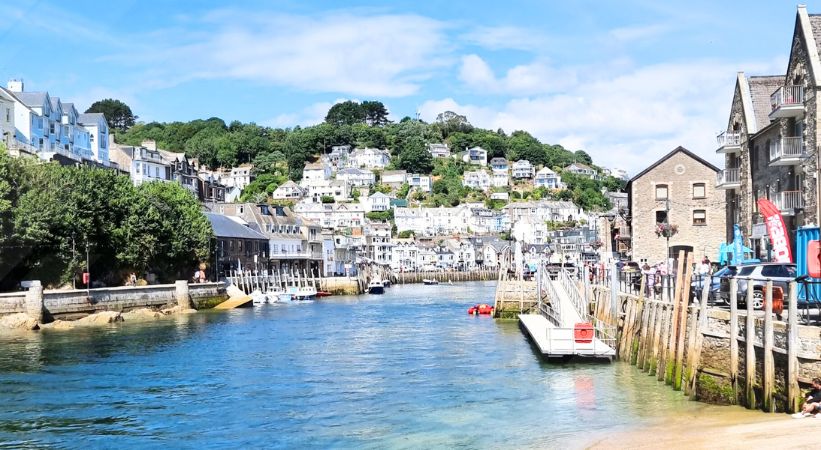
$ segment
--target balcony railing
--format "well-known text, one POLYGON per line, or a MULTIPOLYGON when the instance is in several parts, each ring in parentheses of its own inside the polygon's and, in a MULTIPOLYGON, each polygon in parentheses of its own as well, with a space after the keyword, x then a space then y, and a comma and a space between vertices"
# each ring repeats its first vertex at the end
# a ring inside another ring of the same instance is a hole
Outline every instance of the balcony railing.
POLYGON ((716 183, 717 187, 727 186, 732 185, 740 185, 740 173, 738 168, 730 168, 728 169, 720 170, 716 175, 716 183))
POLYGON ((720 147, 736 147, 740 146, 741 142, 741 133, 725 131, 716 136, 717 142, 720 147))
POLYGON ((804 155, 804 143, 802 137, 784 137, 771 143, 769 152, 771 165, 788 165, 800 163, 804 155))
POLYGON ((802 209, 804 206, 802 191, 786 191, 778 192, 772 200, 776 207, 780 210, 782 214, 788 214, 790 215, 794 213, 796 209, 802 209))
POLYGON ((770 118, 789 117, 799 116, 803 113, 804 93, 803 86, 798 85, 780 86, 771 96, 771 109, 770 118))

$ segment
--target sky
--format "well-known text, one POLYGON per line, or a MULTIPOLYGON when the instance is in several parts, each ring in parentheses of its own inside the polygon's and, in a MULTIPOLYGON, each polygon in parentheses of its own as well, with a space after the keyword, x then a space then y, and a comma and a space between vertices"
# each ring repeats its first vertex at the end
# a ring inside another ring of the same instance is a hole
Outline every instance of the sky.
MULTIPOLYGON (((796 16, 796 4, 778 1, 653 0, 595 1, 348 1, 212 1, 183 2, 155 0, 75 1, 18 0, 4 6, 5 20, 0 23, 0 78, 24 80, 27 91, 47 91, 83 111, 97 99, 116 98, 126 102, 141 121, 180 121, 216 117, 276 127, 305 126, 321 122, 330 105, 343 100, 381 100, 396 121, 406 116, 432 121, 447 109, 466 116, 471 123, 482 128, 528 131, 543 142, 587 151, 598 165, 627 170, 632 176, 680 144, 721 167, 714 136, 726 128, 737 71, 757 76, 785 73, 796 16)), ((821 13, 820 0, 806 3, 809 13, 821 13)))

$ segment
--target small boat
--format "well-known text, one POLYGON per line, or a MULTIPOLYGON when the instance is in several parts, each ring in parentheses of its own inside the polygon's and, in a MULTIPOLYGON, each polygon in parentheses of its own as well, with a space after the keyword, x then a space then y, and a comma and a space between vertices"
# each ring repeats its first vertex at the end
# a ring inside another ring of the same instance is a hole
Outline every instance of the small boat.
POLYGON ((267 292, 268 298, 268 303, 290 302, 292 299, 292 295, 286 292, 280 288, 275 288, 267 292))
POLYGON ((283 291, 277 294, 276 293, 277 302, 284 303, 285 303, 293 301, 293 295, 289 293, 283 291))
POLYGON ((327 291, 320 290, 316 292, 316 297, 327 297, 332 295, 331 293, 327 291))
POLYGON ((472 307, 468 309, 468 314, 473 315, 489 315, 493 314, 494 307, 487 304, 477 304, 472 307))
POLYGON ((287 293, 291 295, 293 300, 308 300, 313 299, 317 294, 317 289, 308 286, 302 287, 293 286, 288 288, 287 293))
POLYGON ((368 284, 367 289, 368 294, 383 294, 384 292, 385 286, 382 280, 378 278, 375 278, 368 284))
POLYGON ((426 285, 438 285, 439 283, 439 281, 434 279, 423 279, 422 282, 426 285))
POLYGON ((268 295, 264 293, 257 289, 251 293, 252 301, 254 305, 258 305, 265 304, 270 302, 268 295))

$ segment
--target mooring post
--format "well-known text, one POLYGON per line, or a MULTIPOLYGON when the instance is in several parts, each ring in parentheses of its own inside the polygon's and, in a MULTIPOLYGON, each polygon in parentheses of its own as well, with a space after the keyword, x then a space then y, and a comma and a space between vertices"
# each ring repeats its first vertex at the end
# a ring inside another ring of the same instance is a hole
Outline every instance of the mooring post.
POLYGON ((618 319, 618 308, 619 310, 618 302, 618 288, 619 284, 618 275, 618 268, 615 262, 613 261, 611 271, 611 293, 610 297, 611 309, 610 313, 611 317, 615 318, 615 324, 617 327, 618 319))
POLYGON ((40 281, 33 281, 31 286, 28 289, 25 296, 25 308, 26 314, 37 321, 37 323, 42 323, 44 315, 44 304, 43 287, 40 281))
POLYGON ((746 301, 746 312, 747 310, 745 329, 746 334, 745 341, 746 346, 745 373, 745 397, 747 404, 746 406, 749 410, 757 406, 755 388, 756 374, 756 359, 754 342, 755 338, 755 321, 753 304, 754 298, 754 290, 752 284, 752 279, 748 278, 746 286, 747 290, 746 301))
POLYGON ((733 389, 733 404, 738 403, 738 371, 739 357, 738 334, 739 330, 738 317, 738 286, 736 277, 730 278, 730 376, 733 389))
MULTIPOLYGON (((789 285, 788 319, 787 362, 787 404, 788 412, 792 413, 799 411, 801 398, 801 394, 798 382, 798 362, 797 358, 798 344, 798 309, 797 305, 798 297, 797 293, 798 287, 797 283, 793 281, 789 285)), ((810 295, 806 292, 805 295, 810 295)))
POLYGON ((187 280, 176 280, 175 285, 175 299, 177 303, 181 308, 186 309, 192 309, 193 307, 189 293, 189 286, 187 280))

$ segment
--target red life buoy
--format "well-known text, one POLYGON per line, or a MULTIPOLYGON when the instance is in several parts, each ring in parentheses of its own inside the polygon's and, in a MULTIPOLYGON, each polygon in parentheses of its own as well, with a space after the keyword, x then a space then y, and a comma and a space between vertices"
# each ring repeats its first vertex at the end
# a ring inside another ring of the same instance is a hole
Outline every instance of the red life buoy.
POLYGON ((576 343, 592 343, 594 331, 591 323, 576 323, 574 327, 574 338, 576 343))

